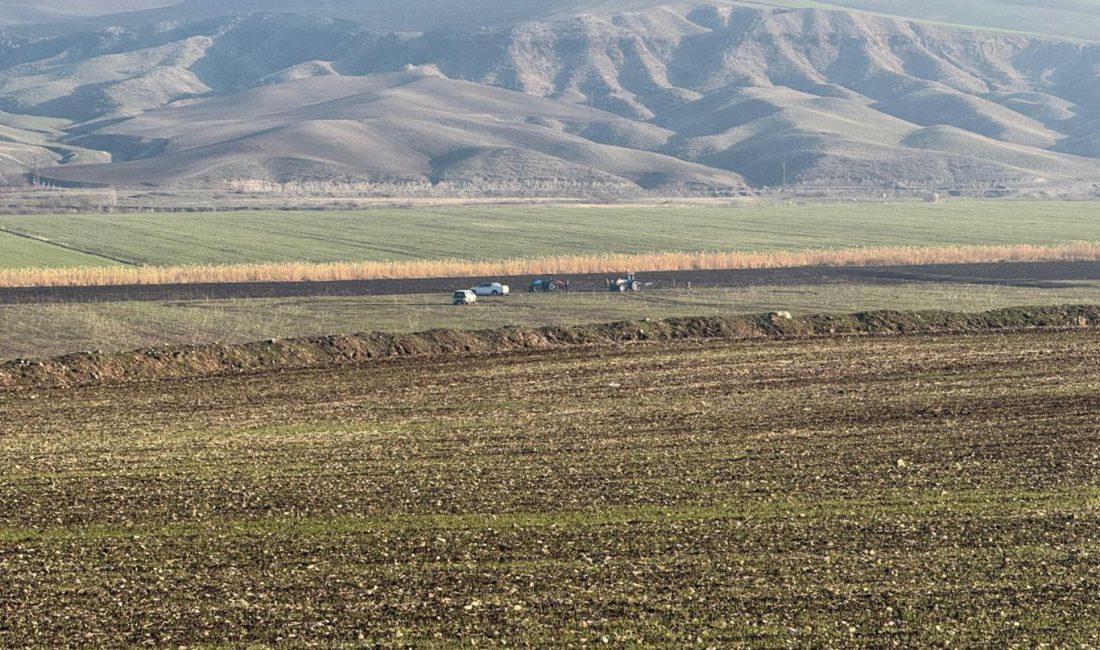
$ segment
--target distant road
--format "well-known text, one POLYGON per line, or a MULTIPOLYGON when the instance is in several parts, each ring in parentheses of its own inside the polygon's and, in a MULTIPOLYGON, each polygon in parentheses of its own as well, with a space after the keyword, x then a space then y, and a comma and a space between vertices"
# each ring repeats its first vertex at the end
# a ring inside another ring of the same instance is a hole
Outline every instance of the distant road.
MULTIPOLYGON (((816 267, 781 269, 715 270, 638 273, 638 279, 657 288, 692 287, 735 287, 841 284, 961 283, 1043 288, 1057 288, 1076 281, 1100 281, 1100 262, 1042 262, 1036 263, 968 264, 872 267, 816 267)), ((489 278, 431 278, 408 280, 361 280, 353 281, 228 283, 36 288, 0 288, 0 304, 206 300, 327 296, 338 297, 448 293, 456 289, 470 287, 489 278)), ((589 291, 604 290, 607 274, 555 275, 570 282, 572 290, 589 291)), ((526 291, 533 275, 490 278, 509 284, 514 292, 526 291)))

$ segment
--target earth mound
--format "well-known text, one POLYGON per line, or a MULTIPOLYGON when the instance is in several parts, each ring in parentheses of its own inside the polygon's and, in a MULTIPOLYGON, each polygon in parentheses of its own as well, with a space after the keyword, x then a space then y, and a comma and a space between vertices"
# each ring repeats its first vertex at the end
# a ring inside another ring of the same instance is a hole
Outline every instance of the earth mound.
POLYGON ((81 353, 48 360, 16 360, 0 365, 0 389, 67 387, 290 370, 360 363, 380 359, 431 355, 500 353, 590 345, 619 345, 646 341, 727 340, 837 336, 919 334, 958 334, 1043 328, 1084 328, 1100 326, 1100 306, 1069 306, 1009 308, 979 313, 878 311, 850 314, 826 314, 795 316, 785 312, 722 317, 696 317, 622 322, 576 326, 510 327, 477 331, 437 330, 407 334, 368 333, 266 341, 235 345, 204 345, 170 346, 118 353, 81 353))

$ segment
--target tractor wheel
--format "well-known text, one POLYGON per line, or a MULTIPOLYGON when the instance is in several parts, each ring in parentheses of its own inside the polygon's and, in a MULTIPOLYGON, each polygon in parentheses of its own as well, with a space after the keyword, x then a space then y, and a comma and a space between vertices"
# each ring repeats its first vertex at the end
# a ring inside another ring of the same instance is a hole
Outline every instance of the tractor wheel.
POLYGON ((641 287, 641 283, 639 281, 635 281, 631 283, 630 284, 630 290, 635 292, 640 291, 641 287))
POLYGON ((550 282, 545 285, 545 290, 548 292, 554 292, 558 290, 558 284, 555 282, 550 282))

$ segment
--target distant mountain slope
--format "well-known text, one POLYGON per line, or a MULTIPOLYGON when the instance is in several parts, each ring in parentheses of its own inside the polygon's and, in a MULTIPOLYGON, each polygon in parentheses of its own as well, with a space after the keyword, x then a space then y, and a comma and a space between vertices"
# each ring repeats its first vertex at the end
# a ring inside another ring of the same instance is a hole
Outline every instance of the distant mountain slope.
POLYGON ((116 185, 135 182, 165 184, 217 182, 228 178, 304 182, 332 180, 350 182, 445 182, 457 185, 523 190, 573 188, 579 191, 639 187, 667 193, 710 191, 743 186, 740 176, 655 153, 598 143, 577 135, 589 129, 619 134, 622 139, 659 145, 672 134, 603 112, 514 92, 445 79, 427 69, 361 77, 315 78, 265 87, 225 99, 150 113, 82 138, 87 144, 114 148, 119 159, 132 155, 138 160, 107 165, 73 166, 51 170, 51 176, 62 180, 116 185))
MULTIPOLYGON (((812 3, 816 6, 868 11, 906 18, 941 22, 957 26, 1014 31, 1069 39, 1100 40, 1100 0, 921 0, 917 2, 910 0, 822 0, 812 3)), ((801 0, 761 0, 766 4, 801 7, 811 4, 801 0)))
MULTIPOLYGON (((215 17, 239 15, 251 12, 292 13, 355 21, 374 31, 424 31, 505 25, 586 13, 605 17, 617 13, 651 10, 663 6, 682 14, 694 4, 681 0, 462 0, 218 0, 8 0, 0 5, 0 25, 44 24, 52 21, 80 19, 83 27, 150 24, 167 21, 188 22, 215 17)), ((1005 30, 1067 39, 1100 40, 1100 0, 1044 0, 1037 2, 1018 0, 773 0, 754 0, 745 4, 799 8, 857 10, 975 29, 1005 30)), ((729 5, 726 0, 713 0, 712 4, 729 5)))
MULTIPOLYGON (((964 30, 841 11, 778 9, 743 3, 674 4, 655 8, 643 0, 583 3, 537 3, 521 0, 499 15, 501 26, 441 29, 422 34, 383 34, 353 20, 283 14, 209 17, 197 22, 80 32, 53 37, 10 36, 0 40, 0 110, 68 121, 52 146, 109 152, 116 166, 75 167, 89 157, 59 157, 49 176, 74 183, 218 183, 228 178, 386 180, 500 185, 535 178, 543 185, 558 175, 564 184, 627 184, 660 190, 736 191, 742 184, 874 189, 902 186, 951 190, 1027 187, 1100 179, 1100 45, 964 30), (272 112, 280 97, 290 98, 284 109, 272 112), (512 24, 514 16, 546 16, 512 24), (315 97, 332 97, 324 106, 311 101, 315 97)), ((331 1, 327 13, 380 10, 373 19, 418 7, 450 11, 426 0, 407 3, 331 1)), ((194 0, 159 12, 235 5, 194 0)))
POLYGON ((35 176, 40 170, 62 164, 88 164, 110 162, 110 155, 104 152, 58 143, 65 135, 61 129, 66 125, 63 120, 15 115, 0 112, 0 185, 17 184, 28 175, 35 176))

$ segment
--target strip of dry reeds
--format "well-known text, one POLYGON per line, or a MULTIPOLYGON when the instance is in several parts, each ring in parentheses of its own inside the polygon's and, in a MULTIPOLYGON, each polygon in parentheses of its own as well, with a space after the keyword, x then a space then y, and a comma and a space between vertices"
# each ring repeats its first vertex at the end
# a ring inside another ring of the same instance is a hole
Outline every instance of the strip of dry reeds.
POLYGON ((1083 241, 1048 246, 1027 244, 999 245, 901 246, 863 248, 786 250, 746 252, 659 252, 632 254, 572 255, 490 260, 460 260, 456 259, 314 263, 303 262, 160 267, 156 266, 123 266, 50 269, 40 268, 0 269, 0 287, 103 286, 109 285, 256 282, 286 282, 453 277, 483 277, 549 274, 617 273, 629 270, 641 272, 729 269, 782 268, 824 266, 861 266, 1060 261, 1100 261, 1100 242, 1083 241))

